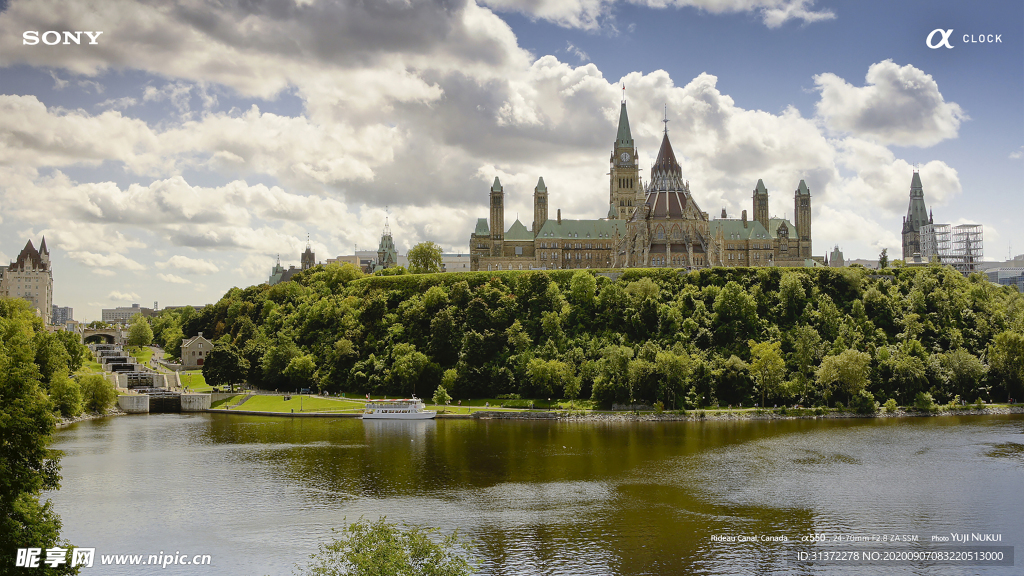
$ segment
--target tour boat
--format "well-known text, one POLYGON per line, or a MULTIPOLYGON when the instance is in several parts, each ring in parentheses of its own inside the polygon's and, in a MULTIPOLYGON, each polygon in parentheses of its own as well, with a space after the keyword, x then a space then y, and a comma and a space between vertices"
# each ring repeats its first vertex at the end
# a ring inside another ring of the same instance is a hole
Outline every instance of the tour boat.
POLYGON ((413 398, 411 399, 377 400, 367 401, 363 419, 434 419, 437 411, 424 411, 424 403, 419 399, 413 398))

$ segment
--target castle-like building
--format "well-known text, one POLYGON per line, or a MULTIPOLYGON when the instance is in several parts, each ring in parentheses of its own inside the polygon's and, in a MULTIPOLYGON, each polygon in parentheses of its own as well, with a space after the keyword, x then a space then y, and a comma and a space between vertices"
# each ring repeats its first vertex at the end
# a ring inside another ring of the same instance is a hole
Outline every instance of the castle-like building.
POLYGON ((490 218, 479 218, 470 239, 471 270, 508 270, 632 267, 666 267, 692 269, 721 266, 812 266, 819 260, 812 258, 811 219, 811 192, 802 179, 794 193, 794 221, 770 216, 767 187, 759 179, 753 193, 753 219, 748 221, 746 209, 740 219, 728 218, 724 209, 720 219, 711 220, 691 196, 689 182, 684 180, 666 129, 659 152, 646 184, 641 180, 635 143, 632 139, 625 100, 621 105, 616 137, 611 150, 609 178, 609 205, 607 218, 595 220, 563 220, 559 209, 554 220, 549 219, 549 194, 542 176, 534 190, 534 218, 530 229, 517 219, 507 230, 504 225, 504 190, 497 176, 490 190, 490 218))
POLYGON ((53 282, 50 255, 43 236, 38 251, 29 240, 16 259, 6 267, 0 267, 0 297, 19 298, 27 300, 36 314, 42 317, 46 326, 51 324, 53 308, 52 300, 53 282))

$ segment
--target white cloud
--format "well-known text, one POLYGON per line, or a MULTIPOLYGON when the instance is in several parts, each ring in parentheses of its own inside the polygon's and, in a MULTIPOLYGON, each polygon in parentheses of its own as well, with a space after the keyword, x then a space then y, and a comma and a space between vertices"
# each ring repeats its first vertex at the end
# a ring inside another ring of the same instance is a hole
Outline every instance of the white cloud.
POLYGON ((1009 156, 1010 159, 1019 159, 1024 158, 1024 146, 1021 146, 1019 149, 1011 153, 1009 156))
POLYGON ((145 266, 121 254, 100 254, 84 251, 75 251, 67 253, 69 257, 87 266, 122 269, 127 270, 146 270, 145 266))
POLYGON ((118 302, 123 302, 138 301, 139 297, 136 293, 132 292, 127 292, 113 291, 109 293, 108 298, 110 300, 118 302))
POLYGON ((123 97, 119 98, 113 98, 105 100, 95 105, 96 108, 125 109, 134 106, 138 104, 138 100, 133 97, 123 97))
POLYGON ((108 277, 117 275, 115 271, 103 268, 94 268, 90 270, 94 274, 108 277))
POLYGON ((866 76, 867 85, 857 88, 832 73, 819 74, 813 78, 822 97, 817 105, 817 112, 831 130, 850 133, 859 137, 871 139, 883 144, 926 147, 957 136, 960 123, 968 118, 958 104, 945 101, 934 78, 909 64, 901 67, 889 60, 871 65, 866 76))
MULTIPOLYGON (((715 14, 723 14, 747 12, 760 13, 763 23, 770 28, 777 28, 793 19, 804 24, 834 19, 836 15, 830 10, 813 10, 814 0, 733 0, 726 2, 711 0, 628 0, 629 2, 657 9, 678 8, 692 8, 715 14)), ((603 26, 615 28, 609 20, 616 0, 484 0, 483 4, 500 11, 512 11, 522 13, 532 18, 546 20, 567 28, 597 29, 603 26)))
POLYGON ((162 281, 170 283, 179 284, 189 284, 192 283, 188 280, 179 276, 171 274, 158 273, 157 275, 162 281))
MULTIPOLYGON (((195 259, 180 255, 176 255, 165 261, 156 263, 157 268, 176 270, 192 274, 211 274, 219 271, 218 267, 211 262, 201 259, 195 259)), ((168 275, 160 274, 161 278, 168 275)), ((168 280, 173 282, 175 280, 168 280)))

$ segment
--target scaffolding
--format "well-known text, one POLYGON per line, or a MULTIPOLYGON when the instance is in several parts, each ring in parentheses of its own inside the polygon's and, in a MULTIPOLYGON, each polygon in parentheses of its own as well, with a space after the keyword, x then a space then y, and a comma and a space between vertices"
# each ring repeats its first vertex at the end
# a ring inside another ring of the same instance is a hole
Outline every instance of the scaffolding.
POLYGON ((929 261, 951 266, 958 271, 965 275, 977 271, 977 263, 983 260, 983 225, 969 224, 953 226, 949 224, 928 224, 923 226, 920 233, 921 255, 929 261))
POLYGON ((977 271, 976 263, 983 260, 983 226, 976 224, 965 224, 953 227, 952 253, 953 261, 949 264, 965 275, 977 271))
POLYGON ((927 224, 921 227, 920 236, 920 245, 921 255, 931 261, 937 258, 944 263, 948 257, 952 254, 950 238, 950 224, 927 224))

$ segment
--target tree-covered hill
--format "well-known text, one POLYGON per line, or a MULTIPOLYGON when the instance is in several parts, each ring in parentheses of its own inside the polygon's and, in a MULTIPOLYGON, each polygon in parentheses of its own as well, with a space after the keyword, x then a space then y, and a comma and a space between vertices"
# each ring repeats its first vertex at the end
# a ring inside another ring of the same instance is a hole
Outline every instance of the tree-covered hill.
POLYGON ((202 332, 223 347, 234 346, 246 364, 249 383, 268 389, 316 388, 335 391, 430 395, 442 382, 454 398, 520 394, 523 398, 559 395, 578 386, 580 397, 591 397, 605 405, 615 402, 663 402, 666 407, 766 403, 809 405, 863 399, 868 391, 878 400, 910 404, 919 392, 930 392, 936 400, 1006 400, 1008 396, 1021 397, 1024 374, 1024 297, 1012 288, 993 285, 978 274, 966 279, 948 267, 896 268, 879 275, 862 268, 715 268, 687 274, 668 269, 634 269, 623 271, 517 271, 381 276, 365 277, 352 266, 327 265, 305 271, 290 282, 230 290, 219 302, 198 312, 187 309, 166 312, 153 323, 157 337, 170 350, 180 345, 180 338, 202 332))

